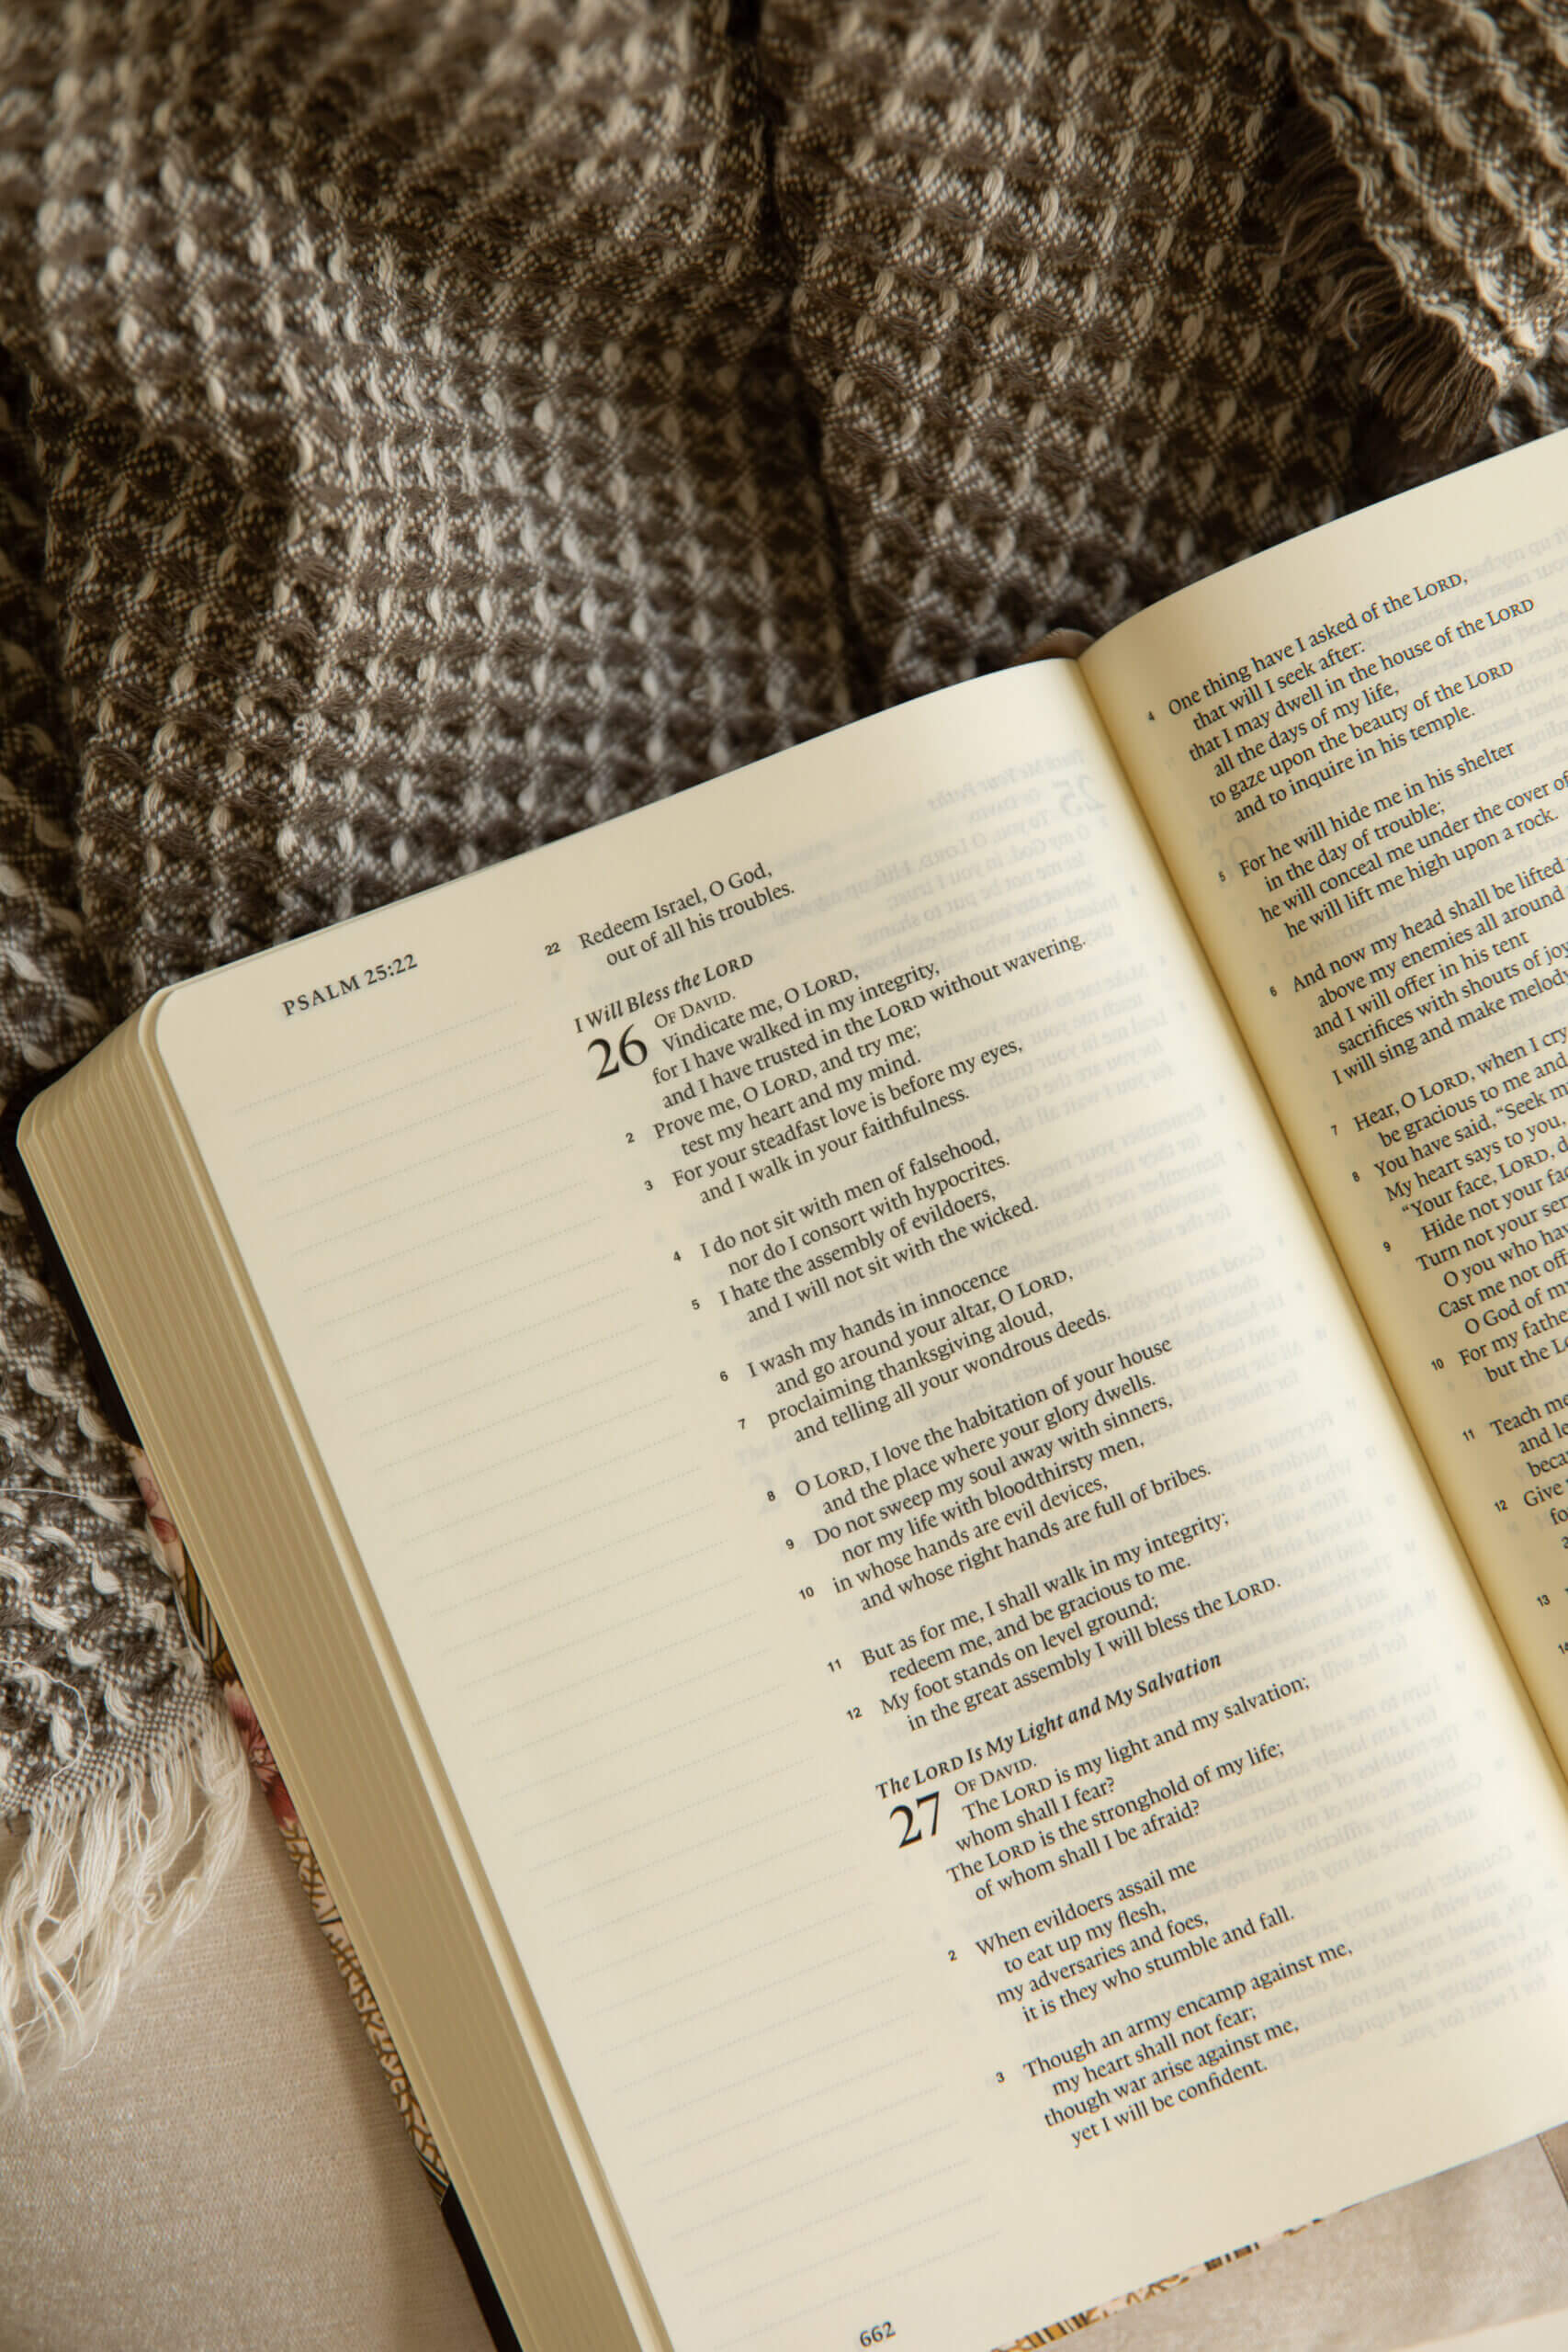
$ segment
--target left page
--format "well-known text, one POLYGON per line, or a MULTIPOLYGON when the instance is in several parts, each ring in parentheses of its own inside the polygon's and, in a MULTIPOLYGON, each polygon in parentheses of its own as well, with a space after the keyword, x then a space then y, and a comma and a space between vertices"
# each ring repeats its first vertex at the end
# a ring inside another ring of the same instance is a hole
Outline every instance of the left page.
POLYGON ((1568 2111, 1568 1839, 1556 1777, 1073 670, 1053 665, 955 688, 663 806, 194 983, 164 1004, 156 1042, 400 1662, 672 2340, 684 2352, 885 2342, 916 2352, 987 2346, 1196 2258, 1531 2132, 1568 2111))

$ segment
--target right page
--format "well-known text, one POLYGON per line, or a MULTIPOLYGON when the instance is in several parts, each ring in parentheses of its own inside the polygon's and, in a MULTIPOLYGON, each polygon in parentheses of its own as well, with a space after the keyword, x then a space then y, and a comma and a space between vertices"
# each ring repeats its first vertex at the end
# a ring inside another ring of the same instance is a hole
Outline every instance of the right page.
POLYGON ((1182 593, 1110 635, 1080 665, 1249 1047, 1395 1385, 1560 1759, 1568 1758, 1568 435, 1533 444, 1331 526, 1182 593))

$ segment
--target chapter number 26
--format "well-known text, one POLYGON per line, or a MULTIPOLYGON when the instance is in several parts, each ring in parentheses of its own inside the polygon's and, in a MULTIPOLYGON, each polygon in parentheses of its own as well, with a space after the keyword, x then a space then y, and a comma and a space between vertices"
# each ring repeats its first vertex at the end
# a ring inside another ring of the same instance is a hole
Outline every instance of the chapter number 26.
POLYGON ((629 1027, 623 1031, 615 1046, 605 1036, 589 1039, 586 1049, 591 1057, 597 1053, 603 1058, 593 1074, 600 1080, 620 1074, 622 1070, 639 1067, 648 1060, 648 1046, 629 1027))

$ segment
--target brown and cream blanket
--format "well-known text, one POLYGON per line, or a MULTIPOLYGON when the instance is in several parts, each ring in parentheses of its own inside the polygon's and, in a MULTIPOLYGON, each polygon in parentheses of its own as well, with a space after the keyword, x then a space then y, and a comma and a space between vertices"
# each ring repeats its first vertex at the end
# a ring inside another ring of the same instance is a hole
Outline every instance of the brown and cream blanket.
MULTIPOLYGON (((1053 624, 1097 631, 1197 575, 1430 470, 1562 424, 1568 407, 1568 6, 1524 0, 0 0, 0 1088, 78 1055, 155 987, 727 770, 884 703, 1010 660, 1053 624)), ((128 1968, 193 1915, 235 1839, 243 1782, 231 1734, 150 1544, 125 1451, 107 1431, 14 1204, 0 1193, 0 1810, 26 1832, 0 1906, 0 2088, 85 2046, 128 1968)))

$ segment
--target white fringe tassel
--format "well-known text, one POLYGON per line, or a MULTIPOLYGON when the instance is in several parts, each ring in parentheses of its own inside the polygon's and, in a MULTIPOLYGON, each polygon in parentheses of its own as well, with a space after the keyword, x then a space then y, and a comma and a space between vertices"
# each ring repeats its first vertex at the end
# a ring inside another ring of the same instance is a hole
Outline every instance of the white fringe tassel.
POLYGON ((43 1805, 35 1812, 0 1899, 0 2110, 90 2052, 129 1974, 156 1959, 200 1914, 237 1852, 244 1832, 251 1779, 250 1765, 226 1711, 220 1702, 189 1743, 86 1800, 43 1805))

